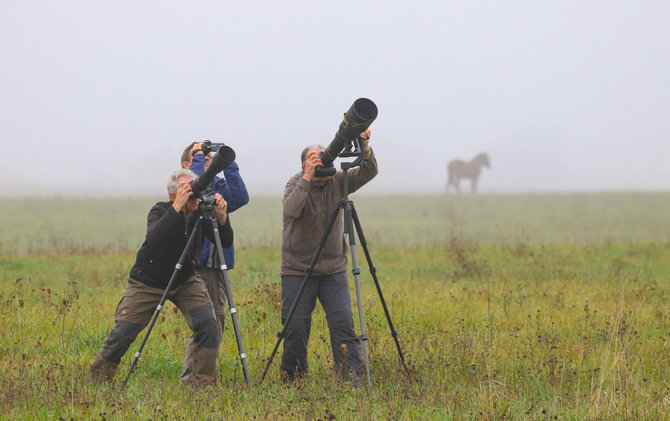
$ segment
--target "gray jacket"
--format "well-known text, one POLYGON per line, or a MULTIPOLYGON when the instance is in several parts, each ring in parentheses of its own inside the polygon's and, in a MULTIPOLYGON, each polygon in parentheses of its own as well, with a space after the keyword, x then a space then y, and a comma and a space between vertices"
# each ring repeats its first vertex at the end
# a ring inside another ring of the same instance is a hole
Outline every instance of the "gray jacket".
MULTIPOLYGON (((305 275, 305 269, 309 266, 320 241, 329 218, 337 207, 337 203, 343 199, 343 171, 338 171, 322 188, 305 180, 301 171, 287 182, 283 199, 283 222, 281 275, 305 275)), ((347 247, 344 236, 343 217, 343 210, 336 220, 314 268, 313 276, 327 275, 347 271, 347 247)), ((353 193, 377 175, 378 169, 374 153, 367 160, 367 166, 360 166, 348 171, 349 193, 353 193)))

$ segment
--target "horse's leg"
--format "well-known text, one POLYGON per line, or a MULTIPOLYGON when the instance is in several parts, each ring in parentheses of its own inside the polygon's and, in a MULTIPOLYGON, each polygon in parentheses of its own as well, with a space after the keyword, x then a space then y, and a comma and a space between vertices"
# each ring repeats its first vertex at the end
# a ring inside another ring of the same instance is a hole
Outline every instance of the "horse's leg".
POLYGON ((448 166, 447 169, 448 177, 446 187, 446 192, 449 193, 450 184, 451 186, 453 183, 453 178, 451 169, 448 166))

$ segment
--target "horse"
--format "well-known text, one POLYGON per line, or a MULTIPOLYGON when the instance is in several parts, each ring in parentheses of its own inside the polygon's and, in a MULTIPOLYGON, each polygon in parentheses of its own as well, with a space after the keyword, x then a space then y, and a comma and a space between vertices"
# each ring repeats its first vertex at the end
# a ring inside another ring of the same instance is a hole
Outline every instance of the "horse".
POLYGON ((459 186, 460 180, 466 178, 471 180, 471 189, 473 194, 476 193, 478 180, 483 166, 490 168, 490 163, 488 155, 485 153, 479 153, 472 161, 468 162, 457 159, 450 161, 447 166, 448 173, 447 192, 449 191, 449 186, 453 185, 456 191, 460 194, 460 188, 459 186))

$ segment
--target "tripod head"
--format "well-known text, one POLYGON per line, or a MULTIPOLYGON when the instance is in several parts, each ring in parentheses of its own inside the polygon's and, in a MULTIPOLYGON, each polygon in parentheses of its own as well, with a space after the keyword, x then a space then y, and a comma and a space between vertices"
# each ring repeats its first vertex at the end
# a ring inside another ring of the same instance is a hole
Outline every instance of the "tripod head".
POLYGON ((346 144, 344 150, 337 156, 342 157, 356 157, 354 161, 346 162, 340 162, 341 169, 345 171, 352 168, 359 166, 366 166, 368 162, 364 162, 364 152, 361 146, 362 140, 360 137, 356 137, 356 138, 346 144))
POLYGON ((214 195, 211 183, 210 182, 200 193, 200 208, 204 211, 211 212, 215 203, 214 195))

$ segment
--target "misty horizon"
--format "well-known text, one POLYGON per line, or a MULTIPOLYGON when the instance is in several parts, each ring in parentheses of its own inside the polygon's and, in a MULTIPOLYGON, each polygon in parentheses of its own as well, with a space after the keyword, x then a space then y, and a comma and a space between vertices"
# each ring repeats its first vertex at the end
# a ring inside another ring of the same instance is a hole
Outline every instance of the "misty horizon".
MULTIPOLYGON (((300 170, 299 153, 309 143, 329 144, 345 112, 357 97, 371 98, 379 108, 370 143, 378 159, 380 174, 358 194, 445 193, 448 161, 455 159, 469 160, 482 151, 490 154, 491 168, 483 168, 479 183, 480 193, 616 191, 670 191, 670 127, 666 122, 670 111, 670 59, 667 54, 670 26, 665 22, 670 3, 646 0, 639 2, 476 2, 419 1, 409 8, 406 3, 345 1, 333 5, 300 1, 286 4, 258 1, 224 5, 214 1, 195 5, 167 2, 8 4, 0 20, 4 28, 0 48, 4 61, 0 101, 1 142, 9 157, 0 168, 0 196, 162 196, 169 173, 178 168, 181 151, 193 141, 227 142, 235 151, 242 176, 251 195, 281 196, 287 179, 300 170)), ((461 191, 469 193, 469 182, 463 181, 461 191)))

